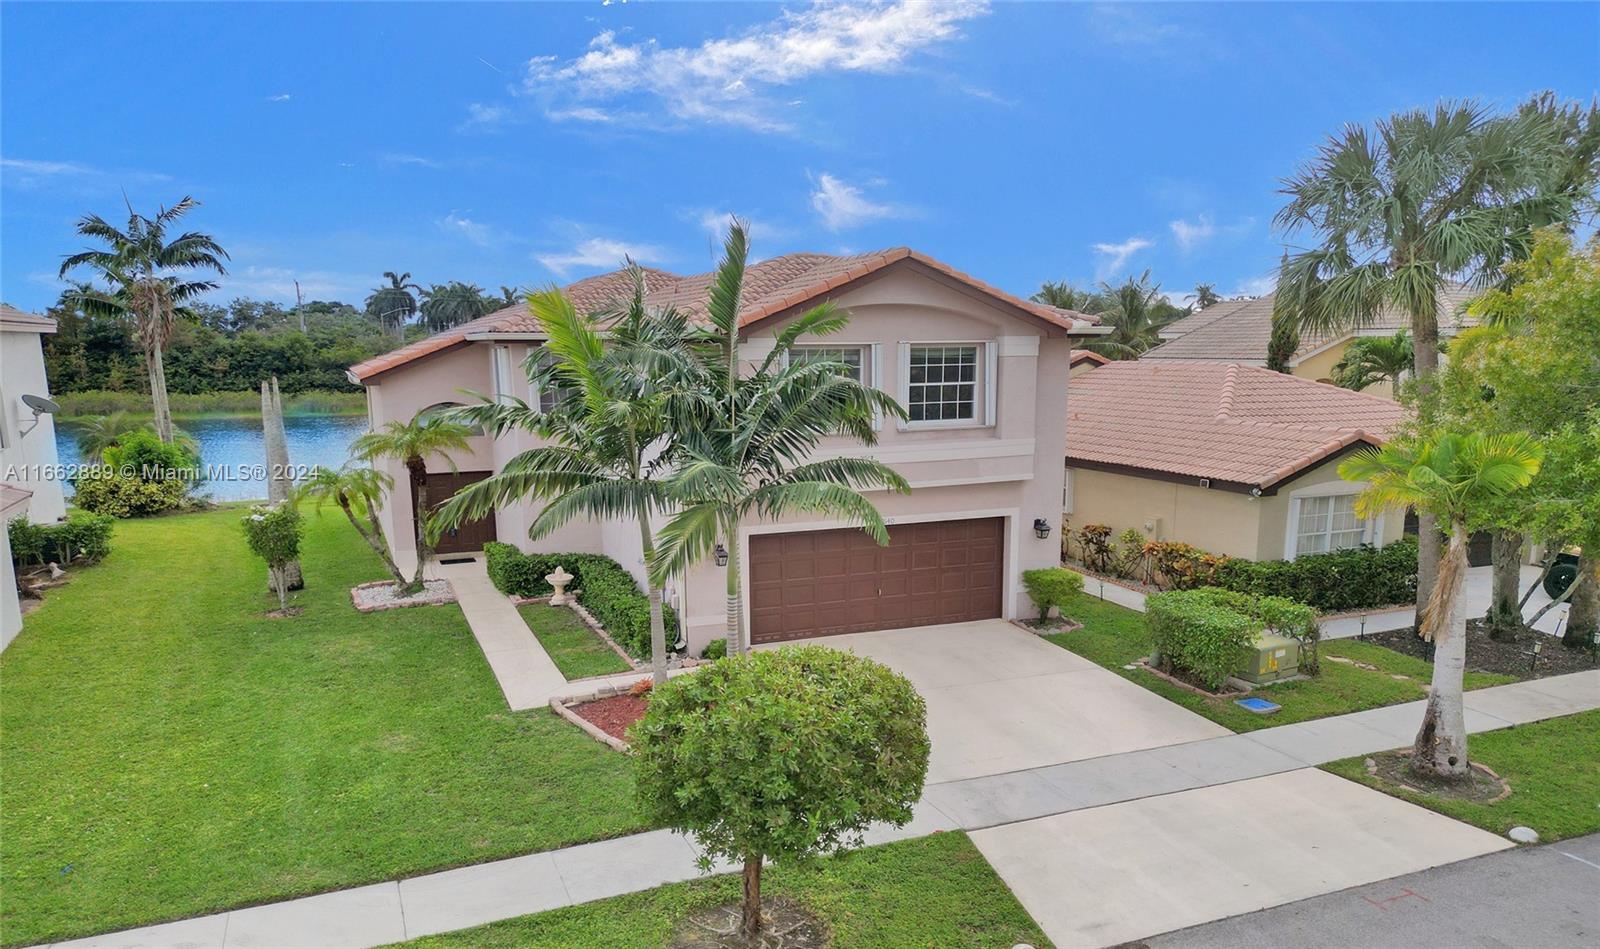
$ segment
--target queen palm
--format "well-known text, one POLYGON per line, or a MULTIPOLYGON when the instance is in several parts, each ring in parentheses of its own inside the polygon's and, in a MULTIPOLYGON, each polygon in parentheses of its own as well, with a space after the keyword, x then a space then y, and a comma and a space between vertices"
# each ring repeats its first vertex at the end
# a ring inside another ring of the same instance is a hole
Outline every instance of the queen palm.
MULTIPOLYGON (((99 461, 107 449, 117 447, 124 437, 138 431, 151 430, 151 424, 134 417, 127 412, 121 410, 104 415, 89 416, 75 426, 78 446, 81 457, 87 461, 99 461)), ((181 429, 174 428, 172 442, 186 451, 197 460, 200 456, 199 445, 193 435, 181 429)))
POLYGON ((1085 342, 1082 347, 1112 359, 1133 359, 1160 343, 1160 329, 1183 315, 1181 311, 1167 303, 1158 286, 1150 283, 1150 273, 1147 269, 1139 278, 1131 278, 1119 285, 1102 284, 1100 295, 1105 305, 1097 312, 1101 325, 1110 327, 1112 332, 1085 342))
POLYGON ((418 302, 412 291, 421 292, 421 287, 411 281, 411 273, 384 272, 383 276, 389 281, 388 285, 382 285, 366 298, 365 305, 367 313, 382 326, 393 324, 397 338, 403 338, 405 323, 418 313, 418 302))
POLYGON ((422 291, 423 300, 419 308, 424 325, 430 330, 437 331, 449 328, 481 317, 490 310, 480 287, 456 281, 441 285, 435 284, 422 291))
POLYGON ((352 443, 352 452, 358 460, 370 462, 386 458, 400 461, 406 467, 414 508, 414 534, 417 556, 414 576, 403 585, 402 592, 407 595, 422 591, 425 562, 432 552, 433 531, 429 528, 433 513, 429 505, 427 486, 427 461, 434 456, 442 457, 453 471, 457 469, 449 452, 468 450, 469 428, 441 416, 420 413, 409 422, 391 421, 382 429, 362 435, 352 443))
POLYGON ((1341 478, 1368 483, 1357 499, 1356 512, 1364 518, 1387 508, 1413 507, 1436 517, 1448 530, 1449 540, 1427 607, 1418 613, 1420 635, 1434 644, 1434 662, 1430 694, 1411 757, 1411 768, 1422 776, 1456 780, 1468 777, 1467 739, 1462 698, 1466 650, 1466 619, 1462 591, 1468 566, 1467 547, 1470 523, 1498 500, 1527 486, 1540 468, 1544 453, 1540 445, 1525 434, 1440 433, 1424 438, 1411 437, 1392 440, 1379 449, 1367 449, 1350 456, 1338 467, 1341 478))
POLYGON ((393 480, 388 475, 371 467, 346 464, 335 470, 317 465, 296 488, 294 496, 295 501, 311 500, 319 510, 325 502, 332 501, 340 508, 352 525, 379 557, 398 585, 405 586, 408 581, 390 554, 377 513, 383 496, 393 488, 393 480))
POLYGON ((846 327, 849 315, 825 302, 791 321, 777 334, 772 351, 758 364, 740 372, 740 299, 748 251, 746 228, 736 220, 725 242, 723 258, 711 282, 707 311, 709 324, 694 336, 693 349, 699 376, 694 385, 674 394, 676 463, 665 488, 678 510, 659 531, 651 569, 657 578, 683 571, 726 543, 726 636, 729 655, 743 651, 740 527, 751 516, 773 518, 803 512, 833 515, 861 525, 880 544, 888 543, 888 531, 878 510, 858 492, 862 487, 909 491, 906 480, 879 461, 860 457, 807 461, 823 437, 849 435, 868 445, 875 443, 874 418, 906 418, 905 409, 891 397, 850 377, 841 362, 789 358, 801 339, 828 336, 846 327))
POLYGON ((1414 352, 1409 333, 1404 329, 1389 337, 1362 337, 1352 341, 1333 368, 1333 382, 1344 388, 1360 391, 1380 382, 1398 383, 1403 374, 1412 370, 1414 363, 1414 352))
MULTIPOLYGON (((556 289, 530 295, 530 308, 548 338, 542 352, 528 362, 530 379, 540 391, 559 391, 563 397, 541 409, 510 396, 453 412, 453 416, 498 436, 513 430, 530 431, 548 442, 511 458, 498 473, 465 489, 437 512, 441 523, 452 524, 483 516, 506 503, 530 500, 544 505, 528 531, 531 539, 540 539, 575 518, 637 521, 646 563, 655 556, 652 518, 668 506, 661 473, 676 460, 669 403, 673 390, 695 379, 696 368, 683 349, 689 323, 681 313, 670 309, 652 313, 645 307, 643 272, 632 267, 633 292, 621 312, 607 315, 605 337, 597 320, 578 314, 569 298, 556 289)), ((653 680, 659 685, 667 678, 662 579, 652 574, 648 583, 653 680)))
POLYGON ((183 275, 196 271, 211 271, 224 276, 227 253, 210 235, 189 231, 167 240, 168 227, 200 203, 187 195, 171 208, 161 207, 153 218, 129 210, 127 229, 119 229, 97 215, 89 215, 76 222, 76 233, 105 243, 105 249, 88 250, 66 257, 59 270, 60 277, 84 267, 106 285, 104 289, 92 287, 72 291, 74 300, 86 314, 132 320, 144 356, 151 393, 155 429, 162 442, 172 443, 174 434, 162 355, 178 316, 188 313, 184 305, 218 286, 210 280, 187 280, 183 275))

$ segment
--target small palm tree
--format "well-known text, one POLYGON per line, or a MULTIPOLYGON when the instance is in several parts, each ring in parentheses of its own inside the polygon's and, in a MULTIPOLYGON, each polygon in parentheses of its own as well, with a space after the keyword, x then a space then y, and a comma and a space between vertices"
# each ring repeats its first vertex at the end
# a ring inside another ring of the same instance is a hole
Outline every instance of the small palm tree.
POLYGON ((132 320, 145 358, 157 434, 163 442, 172 443, 174 434, 162 355, 178 316, 188 314, 185 304, 218 287, 214 281, 184 279, 182 275, 195 271, 211 271, 224 276, 227 253, 209 234, 188 231, 168 241, 167 232, 170 226, 200 203, 187 195, 171 208, 161 207, 153 218, 138 214, 130 208, 127 229, 121 230, 94 214, 77 221, 76 233, 105 243, 106 249, 89 250, 65 257, 58 274, 62 277, 79 268, 87 268, 106 287, 71 290, 75 303, 85 314, 132 320))
POLYGON ((412 291, 421 292, 421 287, 411 281, 411 273, 398 273, 390 271, 382 275, 389 281, 388 285, 382 285, 366 298, 365 305, 367 313, 381 326, 393 325, 397 338, 403 338, 405 324, 418 313, 418 302, 412 291))
MULTIPOLYGON (((90 416, 75 425, 80 455, 85 461, 96 461, 102 459, 106 450, 119 446, 125 436, 138 431, 154 431, 152 423, 136 419, 126 411, 121 410, 101 416, 90 416)), ((192 457, 198 460, 200 456, 199 443, 191 433, 174 427, 172 435, 172 443, 183 449, 192 457)))
POLYGON ((1207 283, 1198 283, 1194 289, 1196 310, 1203 310, 1222 301, 1221 297, 1216 291, 1213 284, 1207 283))
POLYGON ((1130 278, 1121 285, 1102 284, 1101 294, 1107 304, 1098 314, 1101 324, 1112 329, 1110 334, 1096 337, 1084 343, 1082 347, 1112 359, 1133 359, 1160 343, 1159 330, 1183 315, 1182 311, 1168 304, 1157 285, 1150 283, 1150 271, 1146 270, 1139 278, 1130 278))
POLYGON ((347 463, 337 469, 316 466, 296 488, 293 498, 296 502, 311 500, 319 511, 328 500, 336 503, 353 526, 379 557, 398 585, 404 586, 409 582, 394 561, 387 546, 377 512, 383 496, 393 489, 393 480, 386 474, 371 467, 347 463))
POLYGON ((489 309, 480 287, 456 281, 441 285, 433 285, 422 291, 423 301, 420 308, 423 323, 430 330, 437 332, 478 318, 486 314, 489 309))
POLYGON ((468 450, 470 429, 444 417, 423 413, 408 422, 391 421, 381 430, 361 435, 352 445, 352 452, 358 460, 370 462, 384 458, 399 460, 407 470, 414 506, 414 526, 417 560, 414 577, 403 586, 402 592, 407 595, 422 591, 425 562, 432 552, 433 532, 430 525, 432 514, 427 493, 427 460, 433 456, 443 457, 453 472, 457 469, 448 452, 468 450))
POLYGON ((910 491, 904 478, 880 462, 862 457, 806 461, 823 438, 843 434, 873 445, 875 417, 905 419, 905 410, 895 399, 848 376, 842 362, 789 358, 799 340, 836 334, 848 324, 848 315, 827 302, 790 321, 777 335, 772 352, 750 371, 740 372, 740 299, 748 252, 746 227, 735 220, 725 243, 723 258, 712 280, 707 310, 709 326, 695 334, 693 346, 699 377, 673 396, 678 463, 665 488, 679 510, 659 531, 651 569, 658 579, 685 570, 727 542, 726 636, 729 655, 743 652, 740 526, 750 516, 774 518, 797 512, 827 513, 858 523, 881 545, 889 541, 882 515, 858 490, 881 487, 901 492, 910 491))
POLYGON ((1356 391, 1360 391, 1380 382, 1398 383, 1403 374, 1411 371, 1414 365, 1414 352, 1409 333, 1402 329, 1390 337, 1360 337, 1349 343, 1339 362, 1333 368, 1334 382, 1341 387, 1356 391))
POLYGON ((1467 549, 1470 521, 1496 500, 1526 487, 1540 468, 1544 453, 1541 445, 1525 435, 1444 432, 1425 439, 1403 438, 1352 455, 1338 467, 1345 480, 1368 482, 1357 500, 1357 513, 1364 518, 1386 508, 1412 507, 1432 515, 1448 527, 1449 540, 1428 605, 1419 614, 1419 633, 1434 644, 1434 664, 1430 694, 1411 758, 1411 768, 1423 776, 1455 780, 1469 776, 1463 702, 1463 684, 1466 650, 1466 620, 1462 592, 1468 564, 1467 549))

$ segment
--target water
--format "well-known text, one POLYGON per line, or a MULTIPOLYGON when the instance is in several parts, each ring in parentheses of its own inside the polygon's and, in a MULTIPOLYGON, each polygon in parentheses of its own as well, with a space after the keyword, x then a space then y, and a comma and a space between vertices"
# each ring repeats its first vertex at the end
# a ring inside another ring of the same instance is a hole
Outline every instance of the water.
MULTIPOLYGON (((264 499, 267 493, 264 472, 252 470, 266 465, 261 417, 178 418, 176 425, 191 434, 199 442, 203 465, 210 470, 225 472, 225 476, 205 482, 197 492, 218 501, 264 499)), ((338 467, 348 459, 350 442, 367 430, 366 416, 336 415, 306 415, 285 417, 285 430, 289 460, 295 470, 313 466, 338 467)), ((80 460, 77 431, 70 421, 58 421, 56 428, 58 459, 64 466, 80 460)))

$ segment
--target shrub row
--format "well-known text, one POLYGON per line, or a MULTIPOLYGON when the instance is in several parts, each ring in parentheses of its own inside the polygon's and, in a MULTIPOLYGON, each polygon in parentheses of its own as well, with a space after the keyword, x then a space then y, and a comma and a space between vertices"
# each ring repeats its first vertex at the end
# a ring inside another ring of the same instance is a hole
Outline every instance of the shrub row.
POLYGON ((83 510, 116 518, 140 517, 164 513, 184 507, 189 501, 190 483, 180 480, 154 480, 148 481, 116 474, 80 477, 75 482, 74 504, 83 510))
POLYGON ((1172 670, 1192 676, 1209 689, 1218 690, 1237 667, 1244 652, 1264 632, 1296 638, 1302 645, 1301 671, 1315 675, 1318 671, 1317 643, 1320 636, 1314 609, 1281 597, 1250 595, 1213 587, 1192 590, 1170 591, 1149 596, 1146 601, 1146 625, 1161 663, 1172 670))
POLYGON ((1257 595, 1284 597, 1306 604, 1322 612, 1337 612, 1413 602, 1416 595, 1418 550, 1415 538, 1407 537, 1381 548, 1367 546, 1325 554, 1305 555, 1294 560, 1254 561, 1231 559, 1217 566, 1211 582, 1225 589, 1257 595))
POLYGON ((80 557, 92 562, 109 553, 114 517, 83 511, 75 511, 63 523, 35 524, 22 517, 13 518, 6 526, 12 559, 20 566, 52 562, 66 564, 80 557))
MULTIPOLYGON (((649 600, 630 573, 615 561, 602 555, 579 553, 544 553, 524 554, 511 544, 492 542, 484 547, 488 575, 498 590, 510 596, 531 597, 549 594, 553 588, 543 579, 559 565, 575 576, 570 588, 581 591, 581 603, 629 654, 639 658, 648 658, 650 654, 649 600)), ((676 614, 670 606, 662 604, 669 645, 677 628, 676 614)))

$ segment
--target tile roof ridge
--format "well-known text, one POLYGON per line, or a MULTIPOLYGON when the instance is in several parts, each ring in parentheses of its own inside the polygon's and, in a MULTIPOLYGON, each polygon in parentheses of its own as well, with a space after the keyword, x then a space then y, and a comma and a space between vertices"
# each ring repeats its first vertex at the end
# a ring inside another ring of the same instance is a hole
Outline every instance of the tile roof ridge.
POLYGON ((1220 421, 1245 421, 1234 418, 1232 410, 1238 373, 1238 364, 1226 364, 1223 383, 1219 395, 1218 408, 1214 417, 1220 421))

